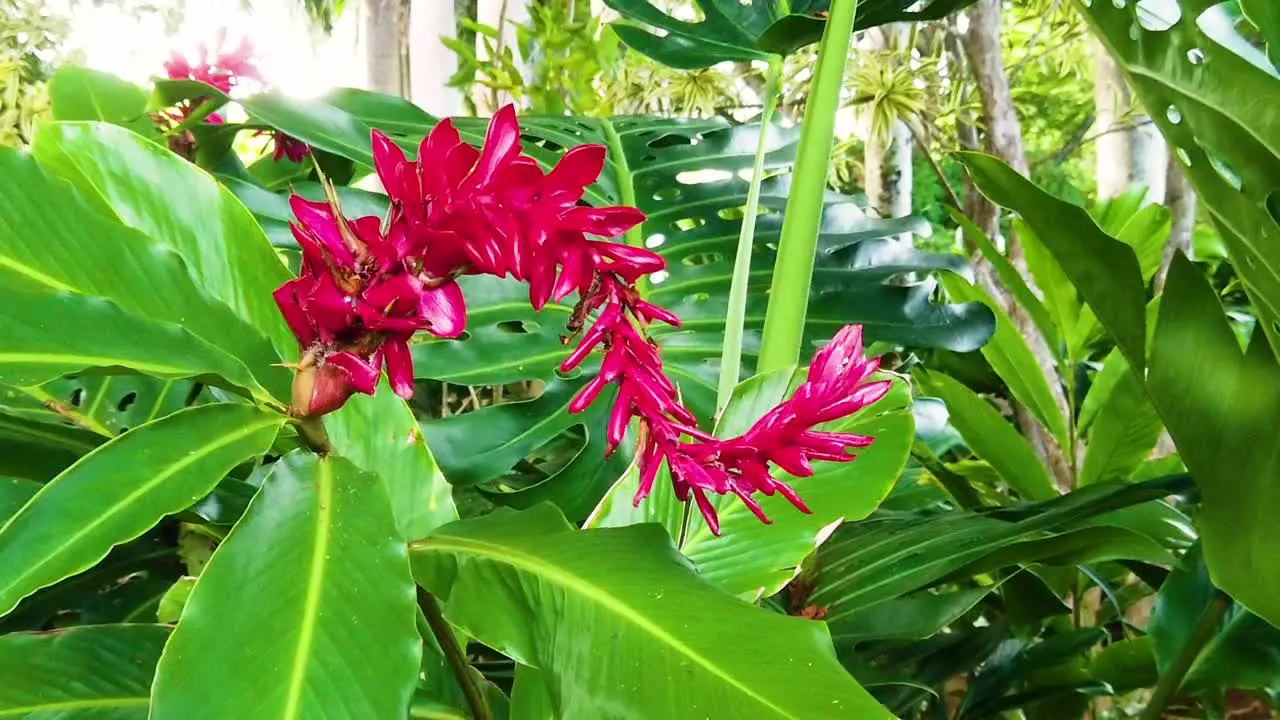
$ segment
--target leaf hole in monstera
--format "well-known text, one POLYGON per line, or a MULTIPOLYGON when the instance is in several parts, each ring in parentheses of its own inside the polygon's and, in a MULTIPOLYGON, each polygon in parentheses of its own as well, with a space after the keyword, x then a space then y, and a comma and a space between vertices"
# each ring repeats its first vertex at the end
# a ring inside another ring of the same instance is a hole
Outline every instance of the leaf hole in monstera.
POLYGON ((667 187, 666 188, 662 188, 654 192, 653 197, 654 201, 664 202, 678 198, 683 192, 679 187, 667 187))
POLYGON ((698 185, 722 182, 734 178, 733 173, 725 170, 715 169, 698 169, 700 170, 685 171, 678 173, 676 177, 677 182, 687 185, 698 185))
POLYGON ((508 493, 526 490, 545 481, 563 470, 583 452, 587 444, 587 430, 583 424, 575 424, 566 428, 533 449, 506 472, 481 486, 485 490, 496 493, 508 493))
POLYGON ((1280 189, 1276 189, 1269 193, 1266 199, 1265 204, 1268 212, 1273 221, 1280 225, 1280 189))
POLYGON ((128 392, 118 400, 116 407, 118 411, 123 412, 127 411, 138 399, 138 394, 135 392, 128 392))
POLYGON ((1188 152, 1183 148, 1176 148, 1176 153, 1180 161, 1187 167, 1192 167, 1192 161, 1188 152))
POLYGON ((687 217, 676 220, 672 224, 673 228, 679 231, 687 231, 696 229, 706 225, 706 219, 699 217, 687 217))
POLYGON ((667 133, 648 142, 647 145, 652 148, 657 149, 687 145, 695 145, 699 142, 697 138, 677 133, 667 133))
POLYGON ((723 208, 716 213, 722 219, 730 221, 734 221, 741 220, 745 214, 745 206, 739 206, 741 207, 723 208))
POLYGON ((724 261, 726 258, 723 253, 715 252, 701 252, 686 256, 681 261, 684 266, 695 267, 712 264, 724 261))
POLYGON ((527 146, 536 146, 551 151, 559 151, 564 149, 564 146, 549 139, 533 135, 523 134, 520 136, 523 144, 527 146))
POLYGON ((496 323, 496 328, 503 332, 515 334, 527 334, 536 333, 539 329, 538 323, 532 321, 514 320, 509 320, 496 323))
POLYGON ((1163 32, 1168 30, 1178 23, 1181 18, 1181 8, 1176 0, 1139 0, 1135 6, 1138 25, 1143 29, 1155 32, 1163 32))
POLYGON ((85 392, 84 388, 80 387, 76 387, 71 393, 69 398, 69 402, 72 407, 79 408, 82 406, 84 398, 85 392))
POLYGON ((660 233, 656 233, 646 238, 645 243, 646 248, 652 249, 660 247, 666 242, 666 236, 660 233))

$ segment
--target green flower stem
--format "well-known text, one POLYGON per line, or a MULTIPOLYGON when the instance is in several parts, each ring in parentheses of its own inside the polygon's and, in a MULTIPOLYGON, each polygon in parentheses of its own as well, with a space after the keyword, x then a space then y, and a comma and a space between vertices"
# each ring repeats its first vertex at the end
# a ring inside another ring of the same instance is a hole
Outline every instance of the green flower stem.
POLYGON ((473 720, 493 720, 494 715, 454 633, 452 628, 444 617, 441 607, 435 597, 420 586, 417 590, 418 602, 432 633, 435 637, 460 687, 473 720))
POLYGON ((798 365, 834 133, 835 117, 838 110, 856 11, 856 0, 832 0, 806 108, 791 190, 786 207, 764 326, 758 374, 798 365))
POLYGON ((769 127, 778 103, 783 62, 780 56, 770 57, 762 99, 763 106, 760 118, 760 132, 753 167, 753 174, 749 189, 736 252, 725 330, 724 346, 721 358, 716 408, 716 415, 723 411, 739 379, 751 259, 759 204, 760 190, 764 172, 764 161, 768 146, 769 127))
MULTIPOLYGON (((633 180, 625 150, 617 130, 609 119, 600 119, 601 129, 606 141, 608 157, 614 162, 620 204, 624 206, 637 207, 633 180)), ((624 240, 627 245, 640 248, 645 247, 642 224, 629 229, 624 235, 624 240)), ((643 296, 648 280, 643 277, 637 280, 636 287, 643 296)))

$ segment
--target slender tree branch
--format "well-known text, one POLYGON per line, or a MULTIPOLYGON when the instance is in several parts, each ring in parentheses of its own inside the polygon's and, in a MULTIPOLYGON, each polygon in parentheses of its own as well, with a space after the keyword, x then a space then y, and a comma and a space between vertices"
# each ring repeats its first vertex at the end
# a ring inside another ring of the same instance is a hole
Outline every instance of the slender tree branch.
POLYGON ((1204 611, 1193 627, 1185 644, 1175 657, 1167 673, 1161 676, 1148 704, 1141 715, 1139 720, 1160 720, 1166 707, 1176 698, 1184 680, 1206 644, 1214 635, 1225 614, 1231 605, 1231 600, 1226 594, 1219 591, 1204 611))
POLYGON ((944 172, 920 135, 909 122, 907 125, 917 146, 925 157, 943 188, 949 201, 955 209, 963 213, 963 203, 945 176, 944 172))
POLYGON ((418 601, 429 626, 441 649, 450 668, 459 684, 473 720, 493 720, 493 713, 448 621, 444 618, 440 605, 434 596, 419 586, 417 592, 418 601))
POLYGON ((1009 81, 1012 85, 1023 68, 1033 59, 1032 52, 1036 47, 1043 35, 1048 29, 1063 0, 1054 0, 1050 9, 1035 32, 1026 44, 1026 54, 1009 72, 1009 81))

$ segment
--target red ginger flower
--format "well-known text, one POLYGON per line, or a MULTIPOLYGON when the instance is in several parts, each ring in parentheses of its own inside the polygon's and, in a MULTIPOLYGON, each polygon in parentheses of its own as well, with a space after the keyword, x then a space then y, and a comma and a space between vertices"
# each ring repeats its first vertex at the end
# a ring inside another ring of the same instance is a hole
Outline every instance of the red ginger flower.
POLYGON ((169 79, 193 79, 210 85, 227 94, 237 85, 247 79, 262 80, 261 75, 253 59, 254 49, 248 39, 243 39, 237 47, 224 51, 226 40, 226 30, 221 28, 217 33, 212 55, 208 46, 202 42, 198 47, 197 62, 192 62, 185 56, 175 51, 171 53, 170 59, 163 64, 169 79))
POLYGON ((679 327, 679 320, 668 311, 642 300, 634 285, 639 278, 665 268, 664 258, 648 250, 587 237, 616 237, 645 219, 637 208, 596 208, 579 206, 586 187, 600 175, 606 154, 602 146, 586 145, 570 149, 548 174, 521 152, 519 128, 510 105, 493 116, 482 150, 463 142, 449 120, 443 121, 421 142, 416 160, 410 162, 390 138, 375 130, 372 137, 375 167, 392 202, 386 234, 372 217, 354 221, 364 255, 346 238, 341 221, 322 207, 294 198, 294 209, 302 225, 294 230, 304 250, 304 275, 276 292, 282 311, 308 352, 302 364, 317 367, 308 413, 326 412, 339 406, 353 389, 371 393, 383 358, 397 393, 411 392, 412 370, 406 342, 414 330, 424 328, 442 337, 457 337, 465 323, 463 300, 453 277, 465 273, 513 277, 530 283, 530 299, 535 308, 577 292, 580 297, 569 324, 573 333, 582 330, 590 313, 600 311, 560 368, 567 373, 599 346, 606 353, 600 371, 571 401, 569 412, 582 412, 609 383, 619 388, 606 429, 608 452, 616 450, 633 418, 641 428, 639 504, 648 494, 664 461, 668 465, 678 498, 686 502, 691 495, 712 531, 719 533, 718 517, 707 493, 736 494, 761 521, 769 522, 753 495, 779 493, 804 513, 810 511, 787 484, 772 477, 773 466, 800 478, 813 474, 812 461, 849 462, 851 450, 869 445, 872 437, 815 429, 876 402, 888 391, 889 381, 869 382, 879 363, 862 356, 861 327, 846 327, 814 357, 807 376, 792 397, 764 415, 743 436, 722 440, 698 429, 695 417, 680 403, 676 386, 664 374, 658 346, 643 333, 648 323, 659 321, 679 327))
POLYGON ((383 364, 395 393, 408 399, 413 392, 413 368, 407 340, 420 329, 443 338, 459 337, 465 325, 465 306, 461 291, 452 277, 433 277, 418 270, 413 248, 397 225, 384 234, 378 217, 362 217, 349 222, 328 205, 293 196, 289 201, 298 221, 290 226, 303 252, 302 274, 280 288, 273 294, 284 318, 304 349, 294 386, 292 409, 301 416, 319 415, 338 409, 353 392, 373 394, 383 364))

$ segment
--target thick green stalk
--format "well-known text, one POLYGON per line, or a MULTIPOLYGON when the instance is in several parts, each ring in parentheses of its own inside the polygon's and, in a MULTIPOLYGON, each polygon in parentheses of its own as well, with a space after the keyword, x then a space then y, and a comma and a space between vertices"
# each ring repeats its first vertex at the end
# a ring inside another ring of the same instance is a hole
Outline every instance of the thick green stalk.
POLYGON ((819 50, 817 63, 808 98, 790 194, 786 207, 763 332, 762 346, 757 372, 763 373, 798 365, 834 133, 835 117, 838 110, 856 10, 856 0, 832 0, 828 19, 819 50))
POLYGON ((1207 643, 1212 639, 1227 611, 1232 606, 1231 598, 1224 593, 1218 592, 1197 621, 1184 645, 1175 657, 1167 672, 1161 676, 1146 707, 1139 720, 1160 720, 1169 704, 1176 698, 1184 680, 1207 643))
POLYGON ((768 148, 769 126, 778 103, 783 58, 775 56, 770 59, 762 98, 763 106, 760 121, 760 131, 749 189, 737 247, 726 322, 724 344, 721 360, 716 409, 717 417, 727 404, 739 378, 751 260, 765 158, 768 148))
POLYGON ((473 720, 493 720, 494 715, 455 635, 452 628, 444 617, 440 605, 434 596, 419 586, 417 590, 418 601, 426 620, 442 651, 447 663, 454 674, 459 685, 473 720))

